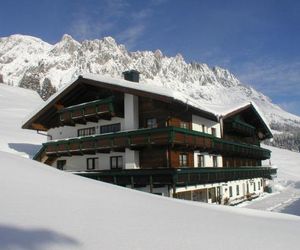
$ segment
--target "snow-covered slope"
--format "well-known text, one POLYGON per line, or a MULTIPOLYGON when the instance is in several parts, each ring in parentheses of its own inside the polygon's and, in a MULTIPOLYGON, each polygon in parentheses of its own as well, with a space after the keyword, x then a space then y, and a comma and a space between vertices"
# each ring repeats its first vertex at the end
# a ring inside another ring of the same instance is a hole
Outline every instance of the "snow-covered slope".
POLYGON ((46 140, 45 136, 38 135, 35 131, 21 129, 22 122, 25 116, 31 112, 39 105, 43 102, 36 92, 22 88, 9 86, 4 84, 0 84, 0 151, 12 152, 13 153, 28 157, 36 153, 42 142, 46 140))
POLYGON ((70 249, 119 249, 126 250, 141 249, 145 250, 150 249, 164 250, 169 249, 242 249, 298 249, 300 244, 300 217, 251 210, 175 200, 111 185, 66 173, 27 159, 0 152, 1 163, 0 168, 0 195, 1 199, 0 214, 0 250, 17 249, 36 250, 57 249, 61 250, 70 249))
POLYGON ((246 101, 255 101, 271 123, 287 124, 300 127, 300 118, 283 110, 278 106, 272 103, 268 97, 248 86, 243 84, 232 74, 228 70, 217 67, 211 68, 207 64, 193 63, 186 63, 182 56, 168 57, 164 56, 162 52, 158 50, 154 52, 146 51, 129 52, 123 45, 118 45, 113 38, 107 37, 100 40, 86 40, 79 43, 68 35, 64 35, 58 43, 51 45, 37 38, 19 35, 0 38, 0 72, 7 83, 15 84, 39 81, 41 85, 45 78, 50 79, 52 84, 59 88, 72 79, 83 73, 91 73, 121 77, 122 71, 135 68, 141 72, 141 81, 146 84, 163 85, 169 88, 184 92, 198 101, 208 105, 214 104, 218 105, 235 106, 246 101))

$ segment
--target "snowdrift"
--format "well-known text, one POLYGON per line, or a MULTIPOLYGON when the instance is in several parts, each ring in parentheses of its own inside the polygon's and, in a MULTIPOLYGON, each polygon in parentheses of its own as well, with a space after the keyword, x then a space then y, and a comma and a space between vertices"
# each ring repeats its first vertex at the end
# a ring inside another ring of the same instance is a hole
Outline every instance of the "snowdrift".
POLYGON ((7 153, 0 152, 0 195, 1 199, 0 214, 0 249, 52 250, 79 249, 126 249, 130 250, 137 249, 161 250, 174 249, 299 249, 300 241, 300 218, 295 216, 237 208, 218 206, 193 202, 188 202, 157 196, 87 179, 54 169, 43 164, 7 153))

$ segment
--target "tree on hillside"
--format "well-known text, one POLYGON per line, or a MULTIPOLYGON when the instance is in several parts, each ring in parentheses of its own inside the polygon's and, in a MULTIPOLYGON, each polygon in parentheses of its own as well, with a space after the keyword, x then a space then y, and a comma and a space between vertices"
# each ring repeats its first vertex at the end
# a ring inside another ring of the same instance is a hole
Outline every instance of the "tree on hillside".
POLYGON ((52 84, 50 79, 49 78, 45 78, 43 82, 42 86, 39 93, 42 99, 45 100, 46 100, 57 91, 55 87, 52 84))
POLYGON ((41 90, 40 85, 39 75, 38 74, 26 73, 25 73, 19 84, 19 88, 20 87, 28 89, 31 89, 37 91, 39 94, 41 90))

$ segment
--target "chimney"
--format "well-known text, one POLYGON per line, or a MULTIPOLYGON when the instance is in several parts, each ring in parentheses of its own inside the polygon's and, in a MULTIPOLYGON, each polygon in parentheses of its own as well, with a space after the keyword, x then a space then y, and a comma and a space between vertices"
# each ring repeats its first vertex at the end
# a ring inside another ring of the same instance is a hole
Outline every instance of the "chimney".
POLYGON ((128 71, 124 71, 122 74, 124 75, 124 79, 128 81, 137 82, 139 82, 139 76, 140 72, 136 70, 130 70, 128 71))

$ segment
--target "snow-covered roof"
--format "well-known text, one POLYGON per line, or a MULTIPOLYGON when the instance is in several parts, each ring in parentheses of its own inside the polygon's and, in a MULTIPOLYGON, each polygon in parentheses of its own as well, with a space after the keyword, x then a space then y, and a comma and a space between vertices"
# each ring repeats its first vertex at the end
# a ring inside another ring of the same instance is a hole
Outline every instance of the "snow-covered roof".
POLYGON ((51 97, 42 105, 27 118, 23 126, 31 119, 56 99, 76 82, 80 79, 92 80, 96 83, 110 85, 119 87, 125 89, 134 90, 149 93, 159 96, 163 96, 190 106, 194 108, 209 114, 217 119, 224 117, 233 111, 245 108, 250 105, 255 109, 268 130, 272 134, 270 128, 266 119, 255 103, 253 102, 240 103, 235 106, 228 107, 223 105, 223 106, 205 103, 195 100, 191 97, 175 90, 147 83, 139 82, 134 82, 125 80, 121 78, 114 78, 110 76, 106 75, 101 75, 88 73, 79 76, 77 80, 72 81, 67 84, 51 97))
POLYGON ((81 76, 85 79, 88 79, 100 82, 104 82, 113 85, 123 87, 130 89, 140 90, 141 91, 163 96, 168 97, 199 109, 213 114, 217 116, 217 114, 212 110, 201 105, 194 100, 189 96, 180 92, 171 89, 153 85, 154 84, 149 84, 141 82, 135 83, 137 82, 128 81, 121 78, 113 78, 109 76, 105 76, 96 74, 92 74, 88 73, 90 74, 84 74, 81 76))

